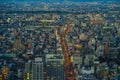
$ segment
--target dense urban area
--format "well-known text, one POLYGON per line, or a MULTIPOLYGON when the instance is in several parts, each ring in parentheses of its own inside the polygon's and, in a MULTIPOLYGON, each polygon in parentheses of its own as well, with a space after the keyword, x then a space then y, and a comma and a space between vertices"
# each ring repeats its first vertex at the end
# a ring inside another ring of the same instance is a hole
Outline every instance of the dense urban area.
POLYGON ((0 80, 120 80, 120 6, 118 2, 61 2, 57 2, 53 3, 49 2, 42 2, 36 1, 38 2, 6 2, 0 3, 0 80))

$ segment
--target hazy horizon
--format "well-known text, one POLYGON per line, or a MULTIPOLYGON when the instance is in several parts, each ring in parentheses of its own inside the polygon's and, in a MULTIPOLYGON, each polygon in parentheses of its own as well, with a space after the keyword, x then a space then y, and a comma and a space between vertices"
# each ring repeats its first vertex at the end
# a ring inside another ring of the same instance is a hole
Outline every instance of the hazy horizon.
POLYGON ((96 2, 105 1, 105 2, 109 1, 107 2, 111 1, 115 1, 118 2, 116 1, 120 2, 120 0, 0 0, 0 1, 5 2, 9 2, 13 1, 11 2, 15 1, 13 2, 20 1, 18 2, 28 1, 26 2, 30 1, 34 1, 32 2, 36 1, 47 2, 62 2, 66 1, 79 2, 96 2))

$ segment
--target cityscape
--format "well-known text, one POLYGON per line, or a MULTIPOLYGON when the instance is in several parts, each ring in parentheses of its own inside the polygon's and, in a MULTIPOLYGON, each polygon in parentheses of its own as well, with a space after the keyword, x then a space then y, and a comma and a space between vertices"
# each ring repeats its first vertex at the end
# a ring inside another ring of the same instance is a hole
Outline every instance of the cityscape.
POLYGON ((1 0, 0 3, 0 80, 120 80, 120 1, 114 0, 108 0, 110 1, 105 0, 99 1, 93 0, 89 1, 85 0, 81 1, 77 0, 23 0, 13 0, 9 1, 5 0, 1 0))

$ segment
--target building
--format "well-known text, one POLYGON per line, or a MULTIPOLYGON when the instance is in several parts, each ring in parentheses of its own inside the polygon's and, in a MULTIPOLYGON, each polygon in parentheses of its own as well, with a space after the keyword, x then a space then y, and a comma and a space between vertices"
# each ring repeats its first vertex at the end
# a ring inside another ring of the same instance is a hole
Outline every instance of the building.
POLYGON ((73 57, 73 62, 74 66, 75 64, 80 65, 82 65, 82 56, 79 54, 74 54, 73 57))
POLYGON ((65 80, 64 69, 64 63, 63 56, 59 55, 51 54, 47 54, 46 57, 46 77, 47 79, 45 80, 65 80))
POLYGON ((36 60, 32 62, 32 80, 43 80, 43 62, 42 58, 38 57, 34 59, 36 60))
POLYGON ((20 49, 24 49, 24 45, 21 43, 21 39, 15 39, 13 46, 13 50, 15 51, 20 49))
POLYGON ((7 66, 3 66, 1 70, 2 70, 2 73, 4 80, 7 80, 8 73, 9 71, 9 67, 7 66))
POLYGON ((31 61, 27 61, 29 62, 25 63, 25 71, 24 76, 25 74, 24 79, 27 80, 25 79, 30 80, 31 80, 31 77, 33 77, 29 75, 32 75, 32 62, 31 61))
POLYGON ((25 72, 31 72, 31 61, 27 62, 29 63, 25 63, 25 72))
POLYGON ((1 74, 0 76, 0 80, 3 80, 3 76, 1 74))

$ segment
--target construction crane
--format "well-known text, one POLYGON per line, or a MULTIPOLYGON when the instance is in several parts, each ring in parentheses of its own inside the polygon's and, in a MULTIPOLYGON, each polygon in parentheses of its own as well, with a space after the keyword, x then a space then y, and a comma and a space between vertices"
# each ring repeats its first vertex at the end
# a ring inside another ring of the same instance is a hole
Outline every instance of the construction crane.
POLYGON ((67 27, 65 31, 61 34, 61 43, 62 49, 64 53, 65 65, 65 72, 66 80, 75 80, 75 77, 73 65, 71 61, 71 55, 69 54, 68 47, 66 39, 67 36, 72 27, 72 25, 67 25, 67 27))

